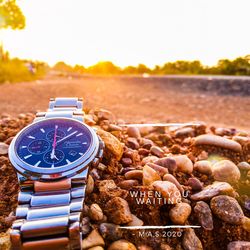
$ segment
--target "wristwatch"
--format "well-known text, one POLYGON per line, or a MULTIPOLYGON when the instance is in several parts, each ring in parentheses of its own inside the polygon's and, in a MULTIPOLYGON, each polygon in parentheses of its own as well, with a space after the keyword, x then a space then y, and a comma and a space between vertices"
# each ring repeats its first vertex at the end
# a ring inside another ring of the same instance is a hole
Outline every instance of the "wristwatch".
POLYGON ((18 206, 16 210, 16 219, 13 224, 10 235, 13 250, 31 250, 82 249, 82 240, 81 225, 82 213, 89 165, 97 166, 103 154, 104 144, 95 132, 95 130, 84 123, 83 102, 81 98, 56 98, 50 100, 49 109, 45 112, 38 112, 33 123, 20 131, 12 141, 9 150, 9 158, 17 173, 18 180, 20 185, 20 191, 18 197, 18 206))

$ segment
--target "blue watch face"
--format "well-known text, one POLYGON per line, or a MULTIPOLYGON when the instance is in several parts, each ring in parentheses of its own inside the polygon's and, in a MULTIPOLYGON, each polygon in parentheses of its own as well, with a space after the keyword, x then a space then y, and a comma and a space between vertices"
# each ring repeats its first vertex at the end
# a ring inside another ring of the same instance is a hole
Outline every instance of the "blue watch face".
POLYGON ((50 119, 37 123, 33 124, 22 132, 17 139, 15 146, 15 150, 20 159, 31 166, 43 168, 55 168, 69 165, 85 155, 92 143, 92 135, 88 128, 84 125, 74 120, 62 119, 50 119))

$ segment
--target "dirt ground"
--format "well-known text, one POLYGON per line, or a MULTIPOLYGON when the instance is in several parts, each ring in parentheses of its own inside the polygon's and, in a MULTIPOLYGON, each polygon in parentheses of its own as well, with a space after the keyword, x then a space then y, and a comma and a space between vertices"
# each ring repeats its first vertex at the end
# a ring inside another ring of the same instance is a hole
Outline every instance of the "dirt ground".
POLYGON ((105 108, 113 112, 117 117, 129 122, 177 122, 204 121, 210 124, 229 127, 236 127, 242 129, 249 130, 250 126, 250 77, 196 77, 178 76, 156 77, 130 77, 126 76, 112 77, 95 77, 91 76, 77 77, 68 76, 58 77, 53 77, 49 76, 42 80, 37 81, 12 84, 7 83, 0 85, 0 113, 8 113, 14 115, 21 113, 32 112, 46 109, 50 97, 74 96, 83 97, 85 101, 85 107, 88 108, 96 107, 105 108))

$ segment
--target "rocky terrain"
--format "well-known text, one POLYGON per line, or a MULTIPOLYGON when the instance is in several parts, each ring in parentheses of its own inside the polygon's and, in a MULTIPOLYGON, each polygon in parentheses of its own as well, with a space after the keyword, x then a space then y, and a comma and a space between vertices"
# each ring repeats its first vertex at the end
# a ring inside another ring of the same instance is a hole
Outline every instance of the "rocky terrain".
MULTIPOLYGON (((156 249, 167 250, 173 249, 182 250, 221 250, 250 249, 250 134, 236 128, 224 128, 202 124, 176 128, 150 127, 122 127, 117 125, 117 120, 111 112, 101 109, 86 110, 86 123, 97 128, 97 132, 104 141, 106 146, 102 162, 96 167, 91 167, 87 185, 87 194, 84 207, 82 223, 83 239, 83 248, 94 250, 152 250, 156 249), (174 226, 178 228, 160 228, 131 230, 131 227, 146 226, 174 226)), ((7 150, 14 135, 22 128, 32 121, 34 114, 30 113, 15 117, 5 114, 0 117, 0 249, 9 249, 9 240, 8 231, 15 216, 14 212, 17 205, 18 186, 16 176, 8 159, 7 150)), ((124 121, 119 120, 119 125, 124 121)))

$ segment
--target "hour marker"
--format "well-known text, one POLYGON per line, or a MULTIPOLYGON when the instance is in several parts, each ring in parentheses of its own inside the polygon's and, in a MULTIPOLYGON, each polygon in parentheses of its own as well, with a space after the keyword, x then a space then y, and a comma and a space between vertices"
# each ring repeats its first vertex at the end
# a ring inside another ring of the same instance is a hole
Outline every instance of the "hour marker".
POLYGON ((67 158, 66 160, 67 164, 70 164, 71 163, 67 158))
POLYGON ((82 155, 84 154, 79 152, 79 155, 83 156, 82 155))
POLYGON ((23 146, 20 148, 27 148, 27 146, 23 146))
POLYGON ((88 143, 86 142, 81 143, 84 145, 85 145, 88 143))
POLYGON ((28 138, 32 139, 36 139, 35 138, 34 136, 28 136, 28 138))
POLYGON ((80 133, 75 136, 78 137, 84 134, 82 133, 80 133))
POLYGON ((29 154, 31 155, 24 156, 24 159, 27 159, 31 157, 33 155, 29 154))
POLYGON ((41 162, 42 161, 39 161, 33 166, 38 167, 41 162))
POLYGON ((53 165, 52 163, 51 168, 54 168, 54 164, 53 165))
POLYGON ((39 130, 43 133, 45 133, 45 130, 42 128, 39 130))
POLYGON ((73 127, 69 127, 67 131, 69 132, 72 128, 73 127))

